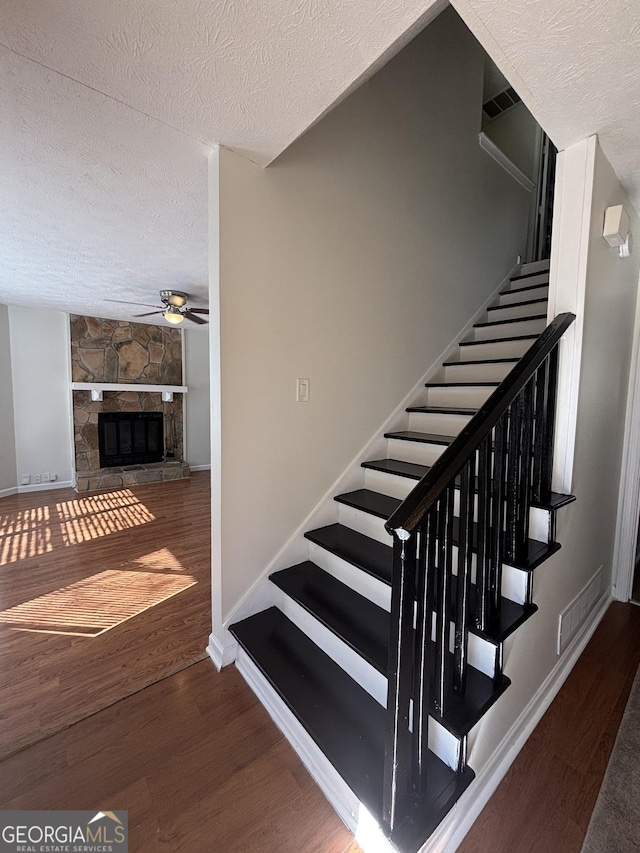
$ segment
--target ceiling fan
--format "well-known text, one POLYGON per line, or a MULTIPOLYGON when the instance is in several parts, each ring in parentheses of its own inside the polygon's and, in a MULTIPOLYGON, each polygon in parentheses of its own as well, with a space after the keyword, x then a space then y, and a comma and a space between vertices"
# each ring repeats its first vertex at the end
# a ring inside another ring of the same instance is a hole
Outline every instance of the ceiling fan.
MULTIPOLYGON (((185 318, 197 324, 206 324, 208 321, 197 315, 209 315, 209 309, 187 307, 188 293, 176 290, 160 290, 159 295, 162 306, 148 306, 158 309, 151 312, 134 315, 136 317, 145 317, 161 313, 168 322, 176 325, 182 322, 185 318)), ((107 299, 106 301, 122 304, 137 305, 143 306, 149 304, 107 299)))

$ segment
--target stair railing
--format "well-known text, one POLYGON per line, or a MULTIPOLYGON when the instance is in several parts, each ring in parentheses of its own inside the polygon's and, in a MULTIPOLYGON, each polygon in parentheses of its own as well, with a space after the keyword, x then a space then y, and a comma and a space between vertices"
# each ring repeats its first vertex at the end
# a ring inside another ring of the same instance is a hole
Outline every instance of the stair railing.
MULTIPOLYGON (((485 631, 500 621, 503 561, 513 565, 527 559, 530 504, 544 502, 550 498, 556 403, 558 343, 575 318, 574 314, 558 314, 385 524, 394 539, 391 606, 391 625, 383 815, 390 833, 401 821, 409 804, 427 788, 428 714, 446 715, 449 693, 464 695, 466 686, 469 628, 485 631), (472 601, 472 553, 476 553, 475 601, 472 601), (454 625, 453 652, 450 643, 451 621, 454 625)), ((457 770, 464 770, 465 755, 461 748, 457 770)))

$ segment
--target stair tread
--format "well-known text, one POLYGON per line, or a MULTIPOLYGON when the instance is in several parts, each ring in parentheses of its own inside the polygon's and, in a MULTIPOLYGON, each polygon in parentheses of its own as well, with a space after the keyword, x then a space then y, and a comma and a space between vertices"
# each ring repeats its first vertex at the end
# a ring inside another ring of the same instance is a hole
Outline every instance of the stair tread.
POLYGON ((461 347, 466 346, 470 346, 487 345, 506 342, 529 340, 533 342, 540 336, 537 334, 526 334, 524 335, 507 336, 499 338, 495 338, 484 340, 478 340, 460 341, 458 345, 461 347))
POLYGON ((443 381, 444 382, 433 382, 425 383, 425 387, 429 388, 446 387, 496 387, 501 383, 498 381, 451 381, 447 382, 443 381))
POLYGON ((383 437, 394 439, 442 445, 449 445, 454 440, 456 436, 420 432, 409 430, 400 431, 385 433, 383 437))
POLYGON ((430 414, 461 415, 468 416, 472 416, 476 414, 478 410, 477 408, 453 407, 448 407, 430 406, 411 406, 406 409, 407 412, 412 412, 430 414))
POLYGON ((334 524, 306 532, 304 536, 316 544, 380 580, 388 585, 391 585, 393 553, 392 547, 381 543, 340 524, 334 524))
POLYGON ((305 562, 272 574, 270 580, 313 615, 330 630, 340 637, 378 671, 386 675, 388 663, 389 613, 338 580, 310 561, 305 562))
POLYGON ((499 320, 494 320, 479 322, 474 324, 474 328, 479 328, 491 326, 503 325, 519 323, 543 319, 547 318, 547 313, 541 314, 529 315, 521 317, 503 319, 499 320))
POLYGON ((537 289, 544 288, 549 288, 549 282, 543 282, 513 289, 511 288, 506 288, 500 291, 500 295, 504 295, 508 294, 517 293, 529 292, 537 289))
MULTIPOLYGON (((386 678, 388 670, 388 651, 390 631, 390 614, 355 592, 311 562, 308 561, 272 575, 271 580, 359 654, 386 678)), ((493 679, 469 665, 467 686, 464 698, 454 695, 449 684, 446 712, 443 716, 431 707, 430 714, 458 737, 465 736, 510 684, 509 679, 502 675, 495 685, 493 679)), ((431 651, 435 656, 435 643, 431 651)), ((450 665, 449 674, 454 671, 450 665)))
MULTIPOLYGON (((281 698, 365 807, 377 818, 381 817, 386 724, 386 710, 354 681, 276 608, 271 608, 230 627, 232 633, 281 698)), ((422 823, 416 833, 428 837, 474 777, 473 771, 468 767, 458 775, 429 751, 427 769, 429 781, 428 791, 421 803, 416 803, 414 813, 422 823)))
POLYGON ((536 276, 543 275, 547 275, 549 278, 550 272, 548 268, 528 273, 521 274, 514 276, 510 277, 510 281, 518 281, 536 276))
POLYGON ((362 463, 362 467, 417 480, 421 479, 429 470, 431 466, 426 466, 394 459, 382 459, 378 460, 373 460, 362 463))
MULTIPOLYGON (((542 303, 547 303, 548 300, 545 296, 537 299, 523 300, 521 301, 498 305, 488 307, 487 312, 494 311, 505 310, 526 305, 534 305, 542 303)), ((507 291, 512 293, 517 291, 507 291)))
POLYGON ((490 364, 497 364, 516 363, 520 361, 520 357, 504 357, 500 358, 483 359, 469 360, 455 360, 443 362, 443 367, 467 365, 490 364))
POLYGON ((400 499, 396 498, 364 488, 350 492, 342 494, 335 497, 336 501, 355 508, 360 509, 368 513, 387 520, 402 502, 400 499))

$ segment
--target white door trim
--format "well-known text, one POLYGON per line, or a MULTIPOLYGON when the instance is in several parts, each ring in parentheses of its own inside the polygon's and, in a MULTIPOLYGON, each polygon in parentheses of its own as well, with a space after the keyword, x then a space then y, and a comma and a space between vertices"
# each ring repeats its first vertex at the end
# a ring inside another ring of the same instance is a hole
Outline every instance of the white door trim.
POLYGON ((629 378, 625 426, 616 529, 613 556, 613 594, 615 599, 626 602, 630 599, 632 587, 638 526, 640 515, 640 298, 636 304, 636 309, 633 344, 629 378))

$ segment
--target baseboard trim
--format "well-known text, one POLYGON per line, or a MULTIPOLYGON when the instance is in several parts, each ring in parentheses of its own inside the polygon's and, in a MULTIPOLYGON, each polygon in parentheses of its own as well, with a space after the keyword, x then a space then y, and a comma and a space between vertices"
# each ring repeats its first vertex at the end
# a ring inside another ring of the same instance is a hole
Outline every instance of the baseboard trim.
POLYGON ((207 653, 216 667, 218 671, 234 662, 236 658, 238 650, 238 643, 233 639, 232 635, 228 634, 229 640, 226 644, 222 644, 217 637, 211 634, 206 649, 207 653))
POLYGON ((483 769, 476 771, 476 778, 429 839, 420 849, 419 853, 454 853, 472 826, 566 680, 606 612, 613 599, 609 589, 600 599, 592 612, 592 618, 584 624, 554 668, 515 721, 483 769))
POLYGON ((18 487, 16 486, 0 490, 0 499, 6 497, 17 494, 18 492, 18 487))
POLYGON ((19 494, 33 492, 69 488, 73 487, 73 481, 53 481, 55 482, 36 484, 23 485, 16 487, 19 494))
POLYGON ((190 463, 189 467, 191 472, 205 471, 209 471, 211 470, 211 466, 210 464, 202 465, 191 465, 190 463))
POLYGON ((377 824, 307 732, 245 652, 240 648, 236 662, 236 667, 288 741, 331 805, 366 853, 395 853, 394 849, 380 830, 377 824))

